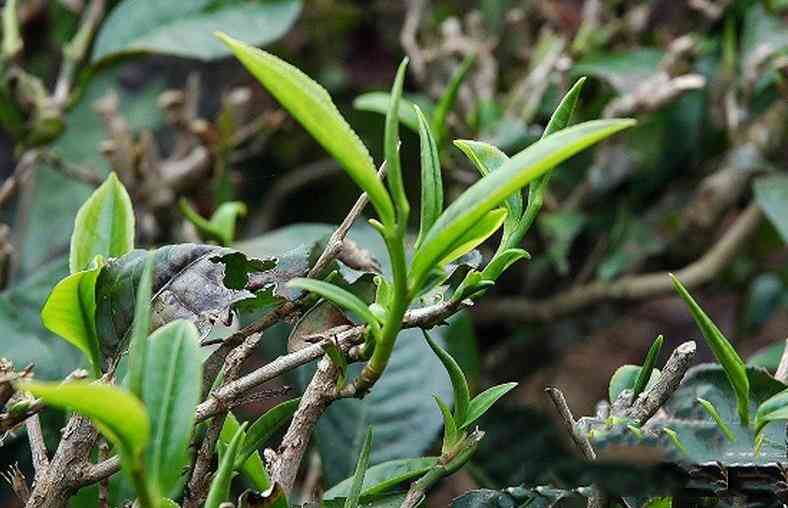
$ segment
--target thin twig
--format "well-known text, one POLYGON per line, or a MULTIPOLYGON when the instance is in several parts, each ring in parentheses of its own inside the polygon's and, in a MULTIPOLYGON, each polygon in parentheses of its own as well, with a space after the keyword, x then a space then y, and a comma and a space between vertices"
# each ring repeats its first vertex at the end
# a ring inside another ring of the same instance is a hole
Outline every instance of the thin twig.
POLYGON ((696 343, 692 340, 679 345, 670 356, 661 372, 661 376, 655 384, 640 395, 633 403, 630 409, 626 412, 626 416, 632 418, 637 426, 642 426, 656 413, 678 388, 686 372, 691 365, 696 353, 696 343))
MULTIPOLYGON (((557 387, 547 387, 545 391, 551 399, 559 413, 562 421, 574 443, 586 459, 590 461, 596 460, 596 454, 587 436, 580 433, 576 427, 576 422, 562 392, 557 387)), ((607 498, 597 487, 593 487, 593 492, 588 501, 588 508, 605 508, 608 504, 607 498)))
MULTIPOLYGON (((628 276, 612 282, 598 281, 571 289, 545 300, 532 300, 520 297, 500 298, 481 302, 474 316, 478 321, 489 321, 517 323, 551 320, 605 300, 620 300, 643 299, 673 292, 672 284, 667 271, 628 276)), ((764 216, 756 204, 750 204, 739 216, 734 223, 712 247, 698 260, 675 272, 688 289, 695 288, 713 279, 728 265, 754 232, 764 216)))
POLYGON ((49 466, 49 460, 42 430, 39 414, 35 414, 26 420, 26 426, 28 438, 30 446, 36 481, 43 476, 49 466))
MULTIPOLYGON (((109 499, 109 479, 106 478, 99 482, 98 489, 98 502, 99 508, 110 508, 109 499)), ((99 458, 102 460, 107 460, 110 456, 110 448, 106 439, 102 438, 99 442, 98 449, 99 447, 99 458)))
POLYGON ((0 187, 0 206, 2 206, 16 191, 21 184, 29 175, 40 155, 39 149, 29 149, 20 158, 12 175, 7 178, 0 187))

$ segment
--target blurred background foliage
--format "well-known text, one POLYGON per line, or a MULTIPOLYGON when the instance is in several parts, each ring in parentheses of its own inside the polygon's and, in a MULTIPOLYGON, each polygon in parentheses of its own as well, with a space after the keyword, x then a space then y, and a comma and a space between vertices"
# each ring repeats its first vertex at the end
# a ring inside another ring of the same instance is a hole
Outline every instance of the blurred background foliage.
MULTIPOLYGON (((276 253, 321 239, 346 213, 359 191, 341 170, 209 35, 217 29, 275 52, 323 84, 379 162, 381 158, 384 95, 362 95, 387 90, 403 54, 412 58, 406 88, 408 99, 431 110, 463 60, 475 56, 447 122, 440 152, 450 199, 478 177, 451 139, 484 139, 511 155, 538 138, 557 102, 577 77, 589 76, 574 121, 609 116, 636 116, 638 127, 569 161, 556 171, 536 226, 523 243, 534 258, 513 268, 478 306, 440 330, 477 392, 497 382, 520 381, 516 391, 480 424, 489 433, 469 468, 445 481, 431 502, 440 507, 469 488, 532 485, 556 479, 549 465, 571 455, 543 392, 546 385, 559 385, 578 414, 593 414, 597 401, 606 399, 609 378, 621 364, 640 362, 656 334, 665 334, 667 351, 699 334, 681 300, 673 294, 665 272, 690 270, 684 280, 745 359, 774 369, 788 334, 788 152, 785 148, 788 122, 788 4, 783 0, 531 0, 411 0, 407 1, 293 0, 108 1, 94 42, 73 77, 73 95, 49 120, 31 81, 53 90, 70 58, 62 55, 93 4, 82 0, 20 0, 17 6, 24 46, 3 62, 0 176, 3 181, 1 220, 0 354, 20 365, 34 363, 38 378, 61 378, 80 365, 78 353, 43 330, 37 314, 50 288, 66 271, 65 257, 76 210, 111 167, 131 190, 137 211, 140 246, 201 240, 176 206, 181 197, 207 218, 225 201, 242 201, 249 207, 236 235, 253 254, 276 253)), ((441 419, 430 397, 448 390, 448 379, 428 354, 411 349, 418 340, 398 342, 404 349, 370 399, 336 403, 319 427, 311 468, 322 459, 324 488, 349 475, 368 422, 382 427, 371 462, 428 454, 436 448, 441 419), (401 392, 406 385, 425 392, 414 397, 401 392)), ((403 168, 412 202, 416 203, 419 173, 417 134, 403 128, 403 168)), ((6 435, 0 467, 28 462, 26 442, 6 435)), ((272 330, 255 362, 264 362, 283 348, 287 330, 272 330)), ((360 228, 351 237, 375 254, 368 229, 360 228)), ((296 391, 304 384, 300 374, 290 381, 296 391)), ((51 423, 50 444, 56 443, 57 422, 51 423)), ((700 340, 700 359, 713 358, 700 340)))

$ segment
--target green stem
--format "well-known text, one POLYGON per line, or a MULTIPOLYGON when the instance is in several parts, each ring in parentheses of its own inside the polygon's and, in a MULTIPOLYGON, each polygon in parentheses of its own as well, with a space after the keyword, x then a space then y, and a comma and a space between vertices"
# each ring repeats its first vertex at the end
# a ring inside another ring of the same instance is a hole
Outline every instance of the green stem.
POLYGON ((131 469, 130 475, 137 495, 137 499, 141 508, 159 508, 159 497, 153 494, 146 479, 142 465, 142 463, 131 469))
POLYGON ((394 231, 389 230, 384 233, 384 238, 392 265, 393 283, 393 294, 384 325, 371 357, 362 370, 356 380, 343 391, 343 395, 363 396, 380 377, 385 369, 393 351, 397 336, 401 329, 402 320, 410 302, 407 280, 407 265, 404 247, 404 228, 396 227, 394 231))

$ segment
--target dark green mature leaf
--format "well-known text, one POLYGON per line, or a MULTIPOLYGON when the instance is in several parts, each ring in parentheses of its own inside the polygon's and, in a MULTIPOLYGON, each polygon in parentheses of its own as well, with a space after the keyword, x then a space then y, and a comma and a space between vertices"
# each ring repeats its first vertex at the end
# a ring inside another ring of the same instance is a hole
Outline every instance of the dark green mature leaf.
POLYGON ((454 396, 454 418, 456 425, 461 426, 465 423, 470 402, 470 393, 466 378, 462 370, 459 365, 450 354, 433 341, 427 332, 422 330, 423 335, 430 347, 442 363, 448 374, 452 385, 454 396))
POLYGON ((578 61, 572 68, 572 74, 579 77, 585 75, 589 75, 608 82, 621 94, 632 92, 644 79, 657 71, 659 63, 664 54, 662 51, 650 48, 642 48, 624 52, 590 55, 578 61))
POLYGON ((72 273, 87 269, 97 255, 106 258, 120 257, 134 248, 134 213, 130 198, 124 187, 115 174, 111 173, 107 179, 91 196, 80 209, 76 216, 74 231, 71 238, 70 259, 70 269, 72 273))
POLYGON ((353 476, 349 493, 345 501, 344 508, 358 508, 360 498, 369 461, 369 457, 372 445, 373 433, 372 427, 369 427, 366 434, 366 437, 362 446, 356 466, 355 472, 353 476))
POLYGON ((139 399, 117 387, 105 384, 76 381, 67 383, 24 382, 19 384, 20 389, 28 391, 45 402, 49 406, 71 409, 91 418, 103 434, 117 446, 128 463, 135 463, 141 458, 150 437, 150 422, 145 408, 139 399))
POLYGON ((267 52, 251 47, 224 34, 218 34, 219 38, 229 47, 240 61, 258 80, 304 127, 324 148, 332 154, 359 186, 366 192, 384 223, 390 223, 394 217, 394 209, 390 197, 383 184, 378 178, 371 158, 366 147, 347 123, 337 109, 326 90, 294 66, 267 52))
POLYGON ((236 459, 242 443, 247 423, 243 423, 238 429, 226 449, 211 484, 205 504, 205 508, 219 508, 221 504, 229 500, 231 483, 234 475, 236 459))
POLYGON ((421 247, 414 256, 412 263, 412 279, 416 288, 421 285, 429 272, 445 255, 459 237, 510 195, 576 153, 599 141, 635 124, 633 120, 599 120, 584 123, 569 128, 540 140, 507 161, 499 170, 492 172, 473 185, 448 207, 427 234, 421 247))
POLYGON ((41 319, 44 326, 49 330, 57 334, 84 353, 91 366, 96 377, 100 376, 101 359, 95 321, 96 301, 96 283, 102 268, 95 268, 90 270, 76 272, 61 280, 53 289, 41 311, 41 319))
POLYGON ((441 167, 436 143, 429 124, 420 109, 416 106, 416 113, 418 121, 418 129, 420 140, 421 160, 421 210, 418 236, 415 245, 417 249, 424 236, 443 211, 444 199, 441 167))
MULTIPOLYGON (((212 246, 192 244, 180 244, 162 247, 154 251, 153 293, 151 327, 155 329, 176 319, 186 319, 194 322, 202 335, 206 335, 216 321, 227 320, 231 307, 243 301, 253 299, 254 293, 247 286, 256 291, 270 284, 281 283, 270 270, 276 266, 276 260, 250 259, 236 251, 212 246)), ((144 268, 147 252, 138 250, 107 264, 99 277, 97 285, 97 329, 102 341, 101 348, 106 358, 111 358, 126 346, 135 306, 134 292, 144 268)))
MULTIPOLYGON (((379 496, 362 497, 360 500, 359 508, 397 508, 401 507, 406 495, 405 493, 395 493, 379 496)), ((330 500, 325 500, 320 503, 322 508, 344 508, 345 498, 335 498, 330 500)))
MULTIPOLYGON (((641 366, 633 365, 623 365, 616 370, 609 382, 609 386, 608 393, 610 402, 615 401, 622 391, 629 389, 634 390, 635 385, 643 369, 641 366)), ((657 382, 661 373, 659 369, 653 369, 650 374, 649 380, 647 383, 646 388, 650 387, 657 382)))
POLYGON ((150 415, 151 423, 151 443, 146 454, 146 473, 159 488, 159 492, 166 495, 173 495, 189 457, 188 449, 194 424, 194 411, 200 400, 202 388, 202 356, 200 351, 198 331, 192 322, 177 320, 158 329, 149 338, 145 362, 145 371, 142 388, 142 399, 150 415))
POLYGON ((548 487, 539 487, 535 489, 527 489, 520 486, 499 491, 487 489, 472 490, 453 500, 450 508, 515 508, 524 507, 535 508, 582 507, 587 505, 587 499, 576 492, 548 487))
POLYGON ((136 291, 135 300, 134 316, 129 344, 128 363, 128 389, 134 395, 141 398, 143 389, 143 381, 145 377, 148 345, 148 338, 150 329, 154 258, 153 254, 148 254, 136 291))
POLYGON ((713 353, 724 369, 737 398, 739 415, 743 425, 747 425, 749 421, 750 388, 744 362, 724 335, 708 316, 695 301, 677 278, 671 274, 674 287, 679 294, 689 307, 696 322, 713 353))
POLYGON ((238 38, 252 45, 264 45, 272 42, 284 35, 296 20, 301 9, 301 0, 255 0, 251 1, 199 0, 184 0, 177 2, 158 2, 154 0, 125 0, 111 11, 96 38, 92 59, 94 63, 130 53, 160 53, 208 60, 226 56, 230 52, 211 35, 217 30, 228 30, 238 38))
POLYGON ((765 426, 772 421, 784 420, 788 419, 788 390, 784 390, 760 404, 757 411, 755 421, 755 432, 757 437, 760 434, 765 426))
MULTIPOLYGON (((391 97, 388 92, 369 92, 356 97, 353 103, 354 108, 360 110, 386 114, 389 108, 391 97)), ((403 125, 415 132, 419 132, 419 122, 415 108, 416 104, 405 98, 400 98, 401 103, 399 110, 399 118, 403 125)))
MULTIPOLYGON (((766 464, 785 456, 784 429, 779 426, 768 426, 762 431, 765 438, 761 453, 756 456, 754 449, 755 432, 751 427, 742 425, 738 416, 738 404, 724 369, 718 364, 701 364, 690 369, 679 388, 663 407, 669 416, 668 426, 676 432, 688 451, 690 460, 697 462, 718 461, 728 465, 749 463, 766 464), (722 421, 726 422, 735 437, 735 443, 729 442, 713 419, 697 402, 698 397, 708 401, 717 409, 722 421)), ((773 396, 787 389, 786 385, 776 380, 763 369, 748 366, 746 372, 750 387, 750 413, 755 414, 759 405, 773 396)))
MULTIPOLYGON (((361 494, 362 498, 380 495, 391 490, 397 486, 421 476, 437 463, 439 457, 422 457, 418 458, 393 460, 373 466, 367 469, 361 494)), ((353 480, 351 476, 339 483, 324 493, 323 500, 329 500, 348 497, 353 480)))
POLYGON ((755 200, 780 234, 785 242, 788 243, 788 176, 784 175, 772 175, 757 179, 753 186, 754 190, 755 200))

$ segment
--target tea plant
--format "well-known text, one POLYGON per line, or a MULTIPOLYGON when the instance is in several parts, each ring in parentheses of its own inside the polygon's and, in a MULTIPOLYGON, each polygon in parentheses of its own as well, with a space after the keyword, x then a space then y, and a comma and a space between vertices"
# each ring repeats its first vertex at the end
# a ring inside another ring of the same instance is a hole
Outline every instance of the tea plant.
MULTIPOLYGON (((62 382, 37 382, 30 371, 18 375, 2 421, 4 430, 26 422, 38 472, 25 506, 64 506, 77 491, 98 482, 106 495, 107 481, 131 481, 136 505, 148 508, 173 505, 217 507, 227 504, 286 506, 305 450, 318 419, 334 400, 366 396, 385 373, 403 328, 431 329, 482 296, 513 263, 529 256, 518 246, 538 211, 551 170, 576 153, 634 124, 633 120, 596 120, 568 126, 583 83, 580 79, 557 108, 541 140, 509 158, 494 146, 475 141, 456 141, 483 176, 444 209, 442 173, 436 146, 445 135, 441 112, 430 122, 415 108, 421 147, 421 202, 416 240, 410 243, 411 205, 403 181, 399 150, 400 100, 408 61, 404 59, 394 79, 385 121, 384 161, 378 173, 366 147, 339 112, 326 91, 297 68, 273 55, 222 34, 216 35, 287 111, 332 155, 364 193, 312 265, 301 251, 268 258, 252 258, 233 248, 193 244, 166 245, 149 252, 134 249, 135 215, 127 189, 112 173, 77 213, 69 257, 70 275, 56 285, 40 313, 45 326, 82 352, 89 370, 62 382), (230 410, 249 400, 255 387, 322 356, 316 373, 301 397, 275 406, 253 422, 239 422, 230 410), (348 256, 356 256, 344 237, 369 200, 376 216, 368 221, 383 240, 390 270, 363 278, 373 291, 365 291, 347 274, 348 256), (244 375, 240 369, 268 327, 299 314, 305 315, 299 327, 312 329, 292 343, 292 351, 244 375), (51 460, 36 431, 39 413, 49 407, 74 411, 51 460), (264 316, 220 340, 207 338, 216 323, 253 310, 264 316), (503 233, 495 254, 484 267, 468 260, 475 249, 503 227, 503 233), (254 487, 236 499, 231 484, 240 472, 254 487), (104 439, 115 456, 93 462, 92 450, 104 439), (277 451, 260 452, 289 420, 289 426, 277 451), (339 308, 333 320, 309 316, 339 308), (219 342, 219 346, 206 359, 200 347, 219 342), (523 205, 522 187, 529 186, 527 205, 523 205), (355 376, 348 364, 363 364, 355 376)), ((494 386, 472 398, 466 376, 452 357, 425 332, 425 340, 446 369, 453 388, 453 403, 435 396, 445 426, 440 455, 367 468, 373 431, 368 432, 354 476, 325 494, 353 508, 360 503, 418 505, 433 484, 464 466, 485 434, 472 425, 500 398, 514 387, 514 383, 494 386), (395 488, 411 484, 405 494, 395 488)), ((224 246, 230 244, 242 205, 228 204, 207 221, 183 203, 184 214, 205 236, 224 246)), ((451 106, 454 85, 439 111, 451 106)))

